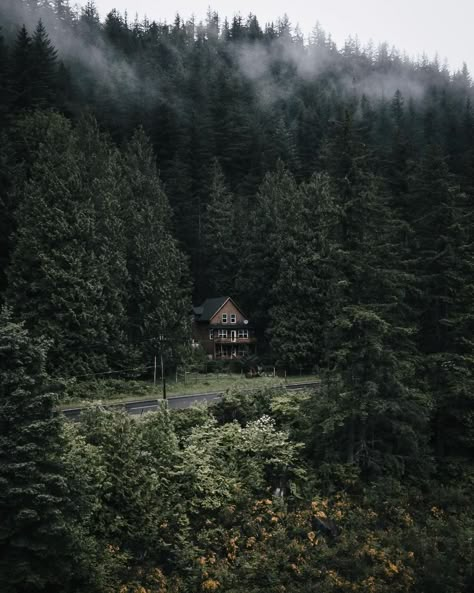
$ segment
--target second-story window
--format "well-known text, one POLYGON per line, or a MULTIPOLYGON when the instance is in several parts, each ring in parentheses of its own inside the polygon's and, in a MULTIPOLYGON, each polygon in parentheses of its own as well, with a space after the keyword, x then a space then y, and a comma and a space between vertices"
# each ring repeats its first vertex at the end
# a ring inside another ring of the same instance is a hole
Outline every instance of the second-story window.
POLYGON ((227 313, 223 313, 222 316, 222 323, 227 323, 227 313))
POLYGON ((230 322, 231 324, 235 324, 236 322, 236 314, 230 314, 230 322))
POLYGON ((209 340, 212 340, 213 338, 213 329, 210 329, 209 332, 209 340))
POLYGON ((227 338, 227 330, 223 329, 219 329, 221 330, 218 330, 218 338, 227 338))
POLYGON ((239 330, 238 331, 238 337, 241 338, 246 338, 246 340, 249 336, 248 331, 247 329, 241 329, 239 330))

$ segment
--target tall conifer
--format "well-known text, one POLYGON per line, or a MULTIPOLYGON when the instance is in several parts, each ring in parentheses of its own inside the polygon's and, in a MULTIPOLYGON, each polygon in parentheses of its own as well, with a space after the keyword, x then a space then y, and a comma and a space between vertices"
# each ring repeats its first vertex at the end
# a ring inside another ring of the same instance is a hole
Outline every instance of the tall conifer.
POLYGON ((32 338, 22 324, 14 323, 11 312, 4 308, 0 313, 0 581, 4 593, 23 591, 30 593, 71 591, 70 586, 75 577, 74 543, 71 536, 72 525, 68 524, 67 507, 67 490, 61 462, 61 419, 53 414, 54 398, 51 385, 45 371, 47 344, 44 340, 32 338))
POLYGON ((158 176, 151 145, 143 130, 139 129, 134 135, 123 156, 124 182, 125 186, 123 208, 125 215, 127 262, 129 279, 128 288, 128 323, 130 340, 144 352, 155 353, 161 335, 161 348, 164 340, 175 356, 180 356, 190 340, 188 319, 190 308, 187 262, 172 234, 171 212, 168 201, 158 176))
POLYGON ((9 272, 9 299, 16 311, 35 335, 43 335, 52 340, 50 362, 57 372, 78 374, 109 369, 110 365, 120 361, 124 348, 124 295, 126 276, 122 227, 119 215, 120 175, 116 152, 98 132, 93 122, 83 121, 78 134, 62 116, 54 114, 38 114, 23 121, 24 128, 41 126, 47 132, 36 152, 30 178, 24 185, 16 218, 18 227, 15 247, 9 272))

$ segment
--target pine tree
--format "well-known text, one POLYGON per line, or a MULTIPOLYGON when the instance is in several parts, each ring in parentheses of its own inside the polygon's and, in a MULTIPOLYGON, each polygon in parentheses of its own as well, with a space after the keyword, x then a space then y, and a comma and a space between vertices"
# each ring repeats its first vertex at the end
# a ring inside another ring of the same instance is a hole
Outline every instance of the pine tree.
MULTIPOLYGON (((427 471, 426 442, 429 401, 415 387, 414 374, 417 369, 413 336, 405 293, 413 282, 402 258, 397 253, 399 225, 392 215, 379 181, 367 171, 368 156, 350 119, 347 114, 326 154, 328 166, 339 175, 334 181, 338 190, 339 227, 333 252, 333 267, 336 271, 329 297, 332 302, 332 320, 327 331, 327 374, 321 408, 317 411, 317 423, 324 434, 332 436, 338 443, 339 459, 358 466, 369 475, 386 471, 397 473, 427 471)), ((324 440, 315 446, 330 447, 324 440)))
POLYGON ((61 449, 61 420, 53 411, 55 396, 45 370, 47 344, 44 340, 32 338, 22 324, 15 323, 9 310, 4 308, 0 314, 0 580, 4 593, 23 591, 30 593, 69 591, 76 573, 73 543, 67 513, 67 491, 60 459, 61 449))
POLYGON ((207 278, 207 293, 202 295, 229 295, 234 293, 235 285, 235 279, 238 268, 238 241, 237 230, 238 220, 236 215, 235 206, 232 194, 227 190, 223 173, 218 161, 214 160, 211 169, 211 178, 210 197, 203 223, 203 265, 207 278))
POLYGON ((64 28, 73 24, 73 14, 71 9, 69 0, 54 0, 54 10, 57 17, 61 24, 64 28))
POLYGON ((286 229, 280 240, 279 267, 277 277, 271 291, 272 298, 271 319, 269 330, 271 349, 277 363, 292 371, 303 368, 308 371, 322 364, 326 359, 325 340, 328 327, 331 321, 331 295, 329 291, 335 271, 332 267, 334 262, 335 236, 339 222, 339 215, 331 184, 327 175, 316 175, 306 184, 302 184, 293 198, 286 220, 286 229))
POLYGON ((7 115, 9 103, 9 96, 10 92, 9 85, 9 61, 8 50, 2 34, 2 29, 0 26, 0 124, 3 124, 7 115))
POLYGON ((281 242, 286 230, 286 222, 291 213, 293 202, 298 191, 296 181, 280 162, 275 173, 267 175, 261 185, 255 201, 247 213, 247 222, 240 261, 240 267, 236 287, 239 293, 239 301, 255 323, 261 339, 269 325, 270 310, 272 304, 271 289, 274 285, 278 276, 280 258, 282 254, 281 247, 281 242))
POLYGON ((158 176, 151 145, 143 130, 138 129, 123 155, 124 182, 125 186, 124 204, 127 251, 127 264, 129 277, 128 292, 128 319, 130 340, 144 352, 155 353, 159 336, 163 336, 172 351, 171 355, 179 357, 186 348, 189 335, 188 317, 190 309, 188 272, 185 258, 172 234, 171 212, 168 201, 158 176))
POLYGON ((36 108, 45 108, 54 106, 58 81, 57 52, 52 45, 41 20, 40 19, 33 35, 31 48, 32 52, 32 106, 36 108))
POLYGON ((470 338, 472 311, 472 285, 470 281, 474 259, 472 244, 472 217, 469 197, 461 191, 458 181, 449 171, 446 160, 438 147, 430 146, 410 178, 411 223, 413 230, 413 237, 410 245, 413 253, 413 269, 419 280, 419 292, 415 304, 418 310, 420 327, 419 346, 424 358, 424 372, 427 388, 433 394, 435 402, 434 425, 437 452, 440 456, 452 450, 461 450, 460 442, 466 444, 470 429, 469 419, 464 414, 471 404, 471 386, 473 378, 472 345, 470 338))
POLYGON ((59 115, 39 113, 24 121, 25 134, 29 127, 45 129, 45 137, 35 152, 30 177, 21 189, 21 202, 16 215, 18 230, 9 273, 9 288, 7 298, 35 335, 43 335, 51 339, 50 362, 55 371, 78 374, 109 369, 109 365, 119 362, 124 351, 124 294, 126 277, 122 225, 119 216, 120 177, 117 154, 99 133, 93 122, 82 121, 79 131, 74 130, 69 122, 59 115))
POLYGON ((24 24, 19 31, 13 48, 10 66, 11 70, 10 73, 12 96, 12 105, 15 110, 23 110, 30 109, 33 103, 33 79, 34 75, 32 45, 32 40, 24 24))

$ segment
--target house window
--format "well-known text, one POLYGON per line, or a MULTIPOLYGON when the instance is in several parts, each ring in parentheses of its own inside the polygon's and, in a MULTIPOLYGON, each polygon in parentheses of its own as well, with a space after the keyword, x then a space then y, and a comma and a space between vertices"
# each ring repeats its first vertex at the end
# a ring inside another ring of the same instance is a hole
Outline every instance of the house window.
POLYGON ((230 322, 231 324, 235 324, 236 322, 236 314, 230 314, 230 322))
POLYGON ((222 323, 227 323, 227 313, 223 313, 222 316, 222 323))
POLYGON ((248 338, 248 330, 246 329, 239 329, 238 332, 238 338, 248 338))
POLYGON ((210 329, 209 332, 209 340, 213 340, 213 329, 210 329))
POLYGON ((227 330, 223 329, 219 329, 218 332, 218 338, 227 338, 227 330))

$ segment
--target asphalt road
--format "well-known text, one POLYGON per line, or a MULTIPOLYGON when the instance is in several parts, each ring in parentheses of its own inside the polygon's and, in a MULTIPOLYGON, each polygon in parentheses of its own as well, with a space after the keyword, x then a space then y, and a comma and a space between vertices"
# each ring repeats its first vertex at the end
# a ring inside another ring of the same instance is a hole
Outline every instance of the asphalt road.
MULTIPOLYGON (((167 398, 168 407, 172 409, 181 409, 188 408, 198 403, 205 402, 210 404, 221 399, 225 392, 220 391, 177 396, 167 398)), ((131 415, 141 415, 148 412, 156 411, 163 402, 162 398, 143 401, 131 401, 120 404, 112 404, 104 407, 109 409, 124 410, 131 415)), ((291 390, 299 390, 307 388, 314 388, 320 385, 319 381, 292 383, 286 385, 286 389, 291 390)), ((79 419, 81 412, 83 408, 69 408, 62 411, 67 418, 73 420, 79 419)))

